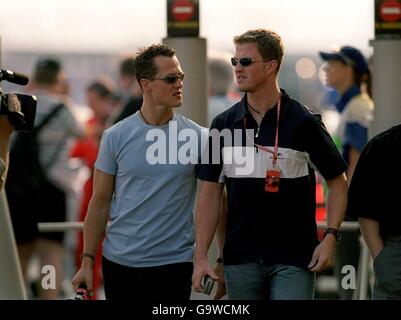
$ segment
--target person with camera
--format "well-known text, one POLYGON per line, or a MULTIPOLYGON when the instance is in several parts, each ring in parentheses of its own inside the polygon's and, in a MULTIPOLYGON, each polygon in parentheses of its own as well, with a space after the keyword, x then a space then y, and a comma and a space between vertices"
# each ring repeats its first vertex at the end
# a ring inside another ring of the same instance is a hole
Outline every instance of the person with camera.
MULTIPOLYGON (((220 151, 228 156, 218 161, 200 165, 198 177, 202 180, 196 212, 196 243, 193 285, 195 291, 202 292, 201 279, 208 276, 217 279, 207 259, 208 251, 219 221, 222 193, 226 184, 228 199, 228 209, 223 256, 224 271, 229 299, 314 299, 315 273, 333 266, 340 225, 344 216, 347 198, 346 165, 321 121, 320 116, 312 113, 309 109, 289 96, 287 92, 279 88, 277 77, 283 58, 284 50, 280 35, 268 30, 258 29, 248 31, 234 38, 235 56, 231 59, 239 89, 245 94, 241 101, 215 118, 212 123, 211 130, 236 132, 240 131, 242 138, 228 142, 220 140, 220 151), (326 178, 329 187, 327 228, 324 239, 319 244, 315 217, 315 168, 326 178), (234 161, 237 150, 240 155, 245 154, 249 167, 244 168, 244 161, 234 161), (230 156, 230 149, 233 153, 234 159, 230 156)), ((210 146, 219 142, 209 137, 210 146)))
POLYGON ((376 300, 401 300, 401 210, 398 198, 400 193, 398 187, 394 187, 394 183, 401 181, 401 123, 378 134, 369 141, 360 154, 349 188, 349 200, 346 214, 358 220, 362 235, 374 260, 373 265, 375 281, 372 298, 376 300))
POLYGON ((103 260, 102 267, 106 300, 189 300, 191 291, 191 278, 193 266, 194 235, 193 210, 197 184, 196 175, 197 163, 200 159, 202 127, 177 113, 175 109, 181 106, 184 74, 174 50, 166 45, 156 44, 139 51, 135 61, 136 76, 143 93, 143 104, 138 112, 122 120, 104 132, 95 166, 93 194, 84 223, 84 244, 81 267, 72 282, 76 291, 84 283, 89 291, 93 291, 93 267, 99 244, 105 234, 102 248, 103 260), (176 139, 177 135, 192 131, 196 136, 196 146, 193 150, 194 161, 186 163, 169 159, 183 146, 184 142, 176 139), (157 161, 152 157, 157 155, 169 155, 168 159, 157 161), (161 143, 160 148, 154 149, 155 138, 161 143), (109 218, 110 223, 106 230, 109 218))
POLYGON ((67 202, 67 196, 71 189, 71 183, 68 179, 71 172, 68 166, 70 145, 73 139, 84 135, 84 131, 75 116, 70 102, 65 96, 65 75, 61 64, 58 60, 51 58, 44 58, 38 60, 34 67, 32 79, 31 91, 37 98, 36 116, 34 122, 34 128, 30 134, 18 133, 10 152, 10 164, 6 188, 9 205, 23 273, 26 278, 28 265, 34 253, 38 254, 41 266, 50 265, 56 269, 56 277, 55 288, 49 289, 39 288, 38 294, 41 299, 59 299, 62 288, 63 274, 63 232, 56 232, 40 233, 37 227, 37 222, 66 222, 67 202), (27 168, 32 165, 35 160, 38 165, 27 172, 28 177, 21 177, 21 173, 27 168), (31 188, 30 182, 36 182, 36 189, 31 188), (27 150, 35 144, 35 152, 27 150), (26 183, 20 183, 25 178, 26 183))

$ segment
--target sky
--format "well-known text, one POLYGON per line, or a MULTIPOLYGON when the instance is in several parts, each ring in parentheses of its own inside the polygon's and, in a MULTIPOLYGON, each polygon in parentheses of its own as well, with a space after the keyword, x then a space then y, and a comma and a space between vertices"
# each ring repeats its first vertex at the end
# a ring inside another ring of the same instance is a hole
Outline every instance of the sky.
MULTIPOLYGON (((95 52, 112 53, 133 50, 159 41, 167 35, 166 18, 167 0, 6 0, 0 0, 0 35, 2 39, 2 48, 7 51, 86 52, 91 53, 95 52)), ((373 51, 368 42, 374 37, 374 0, 200 0, 200 36, 208 40, 208 51, 233 50, 232 37, 252 28, 265 28, 273 30, 281 35, 287 52, 300 53, 314 53, 319 50, 326 50, 346 44, 356 46, 368 55, 373 51)))

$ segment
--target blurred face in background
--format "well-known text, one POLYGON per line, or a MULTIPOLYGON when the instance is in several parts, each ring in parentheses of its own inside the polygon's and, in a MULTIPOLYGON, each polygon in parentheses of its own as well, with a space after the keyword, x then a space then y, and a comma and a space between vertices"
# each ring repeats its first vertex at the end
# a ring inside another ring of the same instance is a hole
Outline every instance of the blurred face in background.
POLYGON ((326 85, 337 89, 344 86, 347 83, 352 82, 353 76, 353 70, 351 66, 345 64, 339 60, 329 60, 325 65, 324 69, 326 76, 326 85))
POLYGON ((93 111, 96 117, 103 122, 104 121, 108 118, 111 112, 112 98, 111 96, 105 96, 103 97, 98 94, 95 90, 88 90, 86 93, 86 100, 88 105, 93 111))

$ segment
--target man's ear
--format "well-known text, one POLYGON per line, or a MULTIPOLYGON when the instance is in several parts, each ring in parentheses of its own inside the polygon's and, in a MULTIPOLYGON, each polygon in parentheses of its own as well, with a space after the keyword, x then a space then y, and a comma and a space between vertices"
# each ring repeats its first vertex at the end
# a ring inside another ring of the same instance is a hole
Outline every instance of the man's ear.
POLYGON ((272 60, 268 62, 268 66, 267 66, 269 74, 276 74, 277 72, 278 64, 277 60, 272 60))
POLYGON ((143 91, 149 90, 150 80, 148 79, 140 79, 139 83, 141 88, 142 88, 143 91))

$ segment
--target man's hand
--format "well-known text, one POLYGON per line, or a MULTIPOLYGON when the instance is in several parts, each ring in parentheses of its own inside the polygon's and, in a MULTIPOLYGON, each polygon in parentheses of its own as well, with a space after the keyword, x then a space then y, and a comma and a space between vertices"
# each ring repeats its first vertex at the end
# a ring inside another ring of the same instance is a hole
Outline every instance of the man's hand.
POLYGON ((312 272, 318 272, 334 267, 335 263, 336 239, 334 235, 328 234, 323 240, 315 249, 313 254, 312 259, 308 266, 309 270, 312 272))
POLYGON ((216 281, 217 289, 214 298, 214 300, 218 300, 222 298, 225 294, 226 296, 226 288, 224 272, 224 267, 222 263, 217 263, 214 268, 214 271, 218 278, 216 281))
POLYGON ((202 293, 204 288, 203 287, 201 283, 202 280, 205 275, 208 275, 213 279, 217 281, 219 280, 219 278, 212 269, 207 259, 204 259, 200 260, 195 260, 194 269, 192 279, 192 285, 195 292, 197 292, 202 293))
POLYGON ((88 264, 83 263, 80 269, 75 276, 72 281, 72 283, 75 293, 78 289, 79 287, 83 282, 86 285, 88 294, 91 296, 93 295, 93 266, 88 264))

